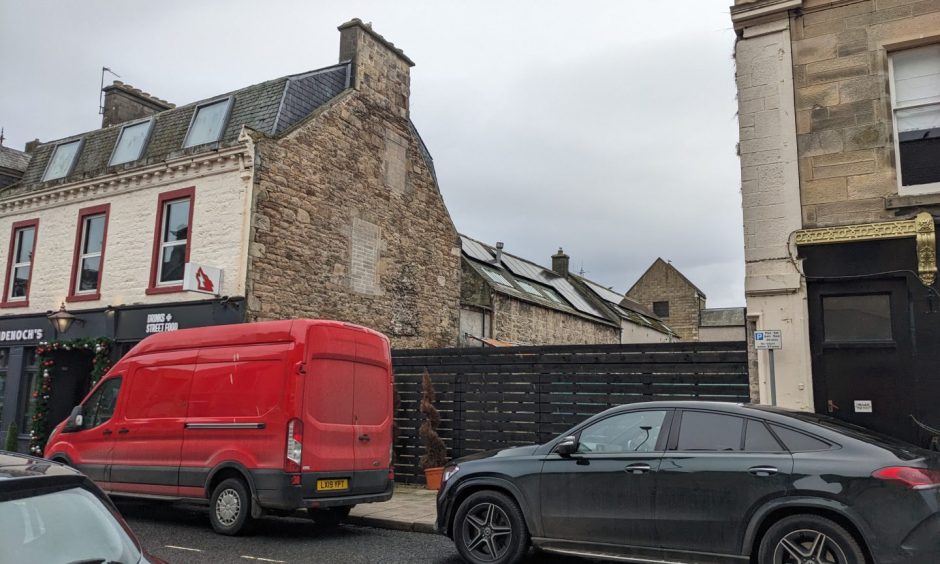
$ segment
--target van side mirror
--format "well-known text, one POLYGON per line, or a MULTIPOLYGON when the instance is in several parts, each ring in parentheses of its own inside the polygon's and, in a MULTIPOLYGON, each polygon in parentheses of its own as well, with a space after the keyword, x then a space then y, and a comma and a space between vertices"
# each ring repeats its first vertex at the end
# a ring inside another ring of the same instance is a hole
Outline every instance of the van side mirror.
POLYGON ((80 405, 74 407, 69 416, 63 429, 63 432, 75 432, 81 430, 83 427, 83 407, 80 405))
POLYGON ((579 446, 579 442, 575 436, 567 436, 558 443, 555 448, 554 451, 561 456, 567 458, 577 452, 579 446))

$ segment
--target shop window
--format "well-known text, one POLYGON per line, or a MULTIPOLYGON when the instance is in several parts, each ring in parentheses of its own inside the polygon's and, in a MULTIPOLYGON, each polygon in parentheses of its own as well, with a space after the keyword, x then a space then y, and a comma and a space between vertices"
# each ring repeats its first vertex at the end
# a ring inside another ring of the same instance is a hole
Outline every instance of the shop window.
POLYGON ((153 250, 150 286, 146 292, 149 294, 181 291, 185 264, 189 261, 194 193, 193 187, 162 194, 159 198, 153 250))
POLYGON ((28 305, 28 298, 39 219, 14 223, 10 242, 3 305, 9 307, 24 306, 28 305))
POLYGON ((106 241, 110 204, 80 210, 76 236, 69 301, 96 300, 100 298, 100 288, 106 241))
POLYGON ((940 44, 898 51, 890 55, 890 63, 892 110, 895 129, 897 168, 901 187, 913 187, 940 190, 940 44))
POLYGON ((9 355, 9 348, 0 348, 0 422, 2 422, 2 416, 5 403, 6 386, 9 355))
POLYGON ((653 303, 653 311, 655 315, 662 318, 669 317, 669 301, 657 301, 653 303))
POLYGON ((20 411, 19 434, 28 434, 31 429, 31 422, 34 414, 37 401, 37 396, 41 386, 41 373, 39 369, 37 356, 33 347, 26 347, 23 352, 23 368, 21 382, 22 392, 20 398, 20 411))
POLYGON ((890 294, 864 294, 845 296, 826 296, 822 298, 823 320, 823 330, 826 343, 881 342, 893 342, 890 303, 890 294))

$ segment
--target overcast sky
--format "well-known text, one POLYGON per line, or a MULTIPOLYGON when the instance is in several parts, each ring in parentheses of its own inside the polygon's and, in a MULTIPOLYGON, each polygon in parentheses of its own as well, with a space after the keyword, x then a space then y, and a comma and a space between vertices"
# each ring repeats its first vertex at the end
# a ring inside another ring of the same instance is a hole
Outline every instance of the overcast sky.
POLYGON ((444 199, 460 232, 491 244, 503 240, 507 251, 545 265, 560 245, 571 257, 572 269, 621 292, 627 290, 657 256, 670 260, 708 295, 708 307, 743 306, 743 244, 732 53, 734 38, 727 9, 732 0, 482 1, 403 0, 387 1, 178 1, 0 0, 0 124, 5 130, 5 145, 20 149, 30 139, 50 140, 97 128, 100 68, 108 65, 128 83, 179 105, 273 78, 337 63, 340 23, 357 16, 404 50, 418 65, 412 69, 412 117, 433 155, 444 199))

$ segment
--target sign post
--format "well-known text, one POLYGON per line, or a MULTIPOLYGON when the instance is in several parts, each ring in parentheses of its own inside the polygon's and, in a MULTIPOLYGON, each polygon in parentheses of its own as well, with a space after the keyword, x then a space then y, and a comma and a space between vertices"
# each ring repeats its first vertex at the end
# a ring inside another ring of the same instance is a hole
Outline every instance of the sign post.
POLYGON ((776 395, 775 368, 774 350, 782 348, 782 331, 778 330, 762 330, 754 332, 754 341, 756 350, 767 350, 769 353, 769 371, 770 381, 769 381, 771 405, 777 406, 776 395))

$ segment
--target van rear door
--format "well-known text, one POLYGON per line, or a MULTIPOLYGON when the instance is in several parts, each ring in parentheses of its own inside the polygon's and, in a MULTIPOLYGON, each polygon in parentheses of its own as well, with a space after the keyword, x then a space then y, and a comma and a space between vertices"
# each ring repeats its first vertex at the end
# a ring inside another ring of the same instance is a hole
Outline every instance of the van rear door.
POLYGON ((312 325, 308 331, 306 381, 304 386, 302 472, 349 472, 355 468, 355 445, 357 441, 354 423, 354 408, 357 330, 333 325, 312 325))
POLYGON ((362 471, 387 470, 390 465, 392 414, 392 394, 391 361, 386 341, 378 336, 360 331, 357 337, 354 394, 354 419, 356 439, 355 452, 355 470, 362 471))

